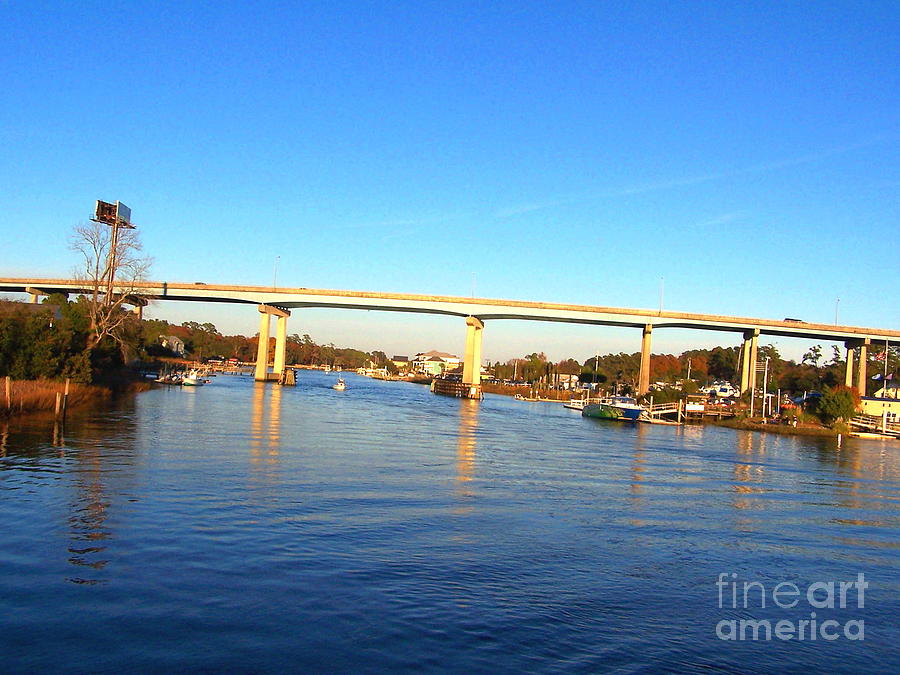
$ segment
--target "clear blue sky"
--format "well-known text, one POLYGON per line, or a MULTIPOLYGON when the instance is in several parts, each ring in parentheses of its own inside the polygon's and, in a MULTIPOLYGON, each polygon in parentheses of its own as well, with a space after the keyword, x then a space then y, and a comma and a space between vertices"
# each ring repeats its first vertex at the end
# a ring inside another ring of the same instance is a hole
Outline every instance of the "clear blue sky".
MULTIPOLYGON (((833 323, 838 297, 841 323, 900 329, 898 255, 900 5, 896 2, 373 2, 41 3, 0 0, 2 96, 0 115, 1 276, 67 276, 77 262, 65 243, 73 226, 87 219, 96 198, 130 205, 157 280, 271 284, 278 255, 277 285, 467 295, 492 297, 655 308, 671 309, 833 323)), ((295 314, 289 329, 328 343, 403 353, 434 348, 461 352, 465 330, 459 320, 309 309, 295 314)), ((499 360, 541 349, 555 358, 640 348, 637 331, 496 321, 485 333, 485 357, 499 360)), ((257 313, 245 308, 155 304, 150 313, 175 321, 213 321, 223 332, 253 334, 257 313)), ((653 351, 679 351, 692 345, 737 344, 738 335, 657 331, 653 351)), ((810 345, 788 340, 778 344, 790 356, 810 345)))

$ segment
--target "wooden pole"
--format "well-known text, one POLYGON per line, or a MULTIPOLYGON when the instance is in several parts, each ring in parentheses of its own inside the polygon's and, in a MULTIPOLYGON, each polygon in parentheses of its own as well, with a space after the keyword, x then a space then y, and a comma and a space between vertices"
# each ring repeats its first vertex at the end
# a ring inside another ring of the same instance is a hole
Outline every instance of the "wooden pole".
POLYGON ((62 395, 60 392, 56 392, 55 414, 55 418, 59 420, 61 408, 61 401, 62 395))
POLYGON ((70 378, 66 378, 65 383, 65 387, 62 404, 62 415, 64 421, 66 416, 67 410, 67 403, 69 392, 70 378))
POLYGON ((11 409, 11 380, 10 376, 6 376, 5 381, 6 405, 7 409, 11 409))

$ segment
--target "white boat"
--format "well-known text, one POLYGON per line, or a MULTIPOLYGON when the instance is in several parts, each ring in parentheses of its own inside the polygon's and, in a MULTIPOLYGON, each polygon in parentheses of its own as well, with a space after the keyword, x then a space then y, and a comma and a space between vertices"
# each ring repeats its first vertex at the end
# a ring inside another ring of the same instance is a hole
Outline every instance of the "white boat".
POLYGON ((563 407, 577 410, 581 411, 588 403, 588 399, 572 399, 563 403, 563 407))
POLYGON ((209 382, 205 379, 204 379, 200 372, 195 369, 190 371, 183 377, 181 382, 183 386, 201 386, 209 382))
POLYGON ((346 386, 345 382, 343 378, 339 378, 336 383, 331 387, 334 389, 340 391, 346 390, 346 386))

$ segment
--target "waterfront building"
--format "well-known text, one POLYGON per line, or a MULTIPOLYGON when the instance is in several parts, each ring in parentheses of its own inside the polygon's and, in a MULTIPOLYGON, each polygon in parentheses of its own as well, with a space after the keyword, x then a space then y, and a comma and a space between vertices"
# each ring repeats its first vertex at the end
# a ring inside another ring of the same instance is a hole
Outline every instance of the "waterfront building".
POLYGON ((455 355, 435 350, 416 354, 412 362, 413 369, 417 372, 438 376, 458 368, 462 365, 462 359, 455 355))
POLYGON ((177 356, 182 357, 185 353, 185 346, 183 340, 173 335, 161 336, 159 338, 161 346, 171 351, 177 356))
POLYGON ((882 388, 875 392, 874 396, 868 397, 862 397, 860 400, 860 409, 863 414, 881 417, 886 416, 887 423, 895 423, 900 422, 900 382, 896 382, 892 380, 888 380, 882 388))

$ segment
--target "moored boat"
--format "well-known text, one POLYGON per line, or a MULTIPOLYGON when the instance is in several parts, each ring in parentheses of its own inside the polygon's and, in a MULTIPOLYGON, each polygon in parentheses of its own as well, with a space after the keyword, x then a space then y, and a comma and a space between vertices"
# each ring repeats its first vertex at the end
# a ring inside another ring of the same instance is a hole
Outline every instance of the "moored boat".
POLYGON ((598 419, 634 422, 638 421, 645 410, 633 397, 625 396, 613 396, 601 399, 597 402, 586 405, 582 410, 582 416, 598 419))
POLYGON ((182 379, 181 384, 184 386, 201 386, 209 382, 205 379, 200 372, 195 369, 188 372, 182 379))
POLYGON ((576 410, 583 411, 588 404, 588 399, 572 399, 563 403, 563 407, 576 410))
POLYGON ((343 378, 339 378, 336 383, 331 387, 334 389, 340 391, 342 391, 346 389, 346 384, 343 378))

